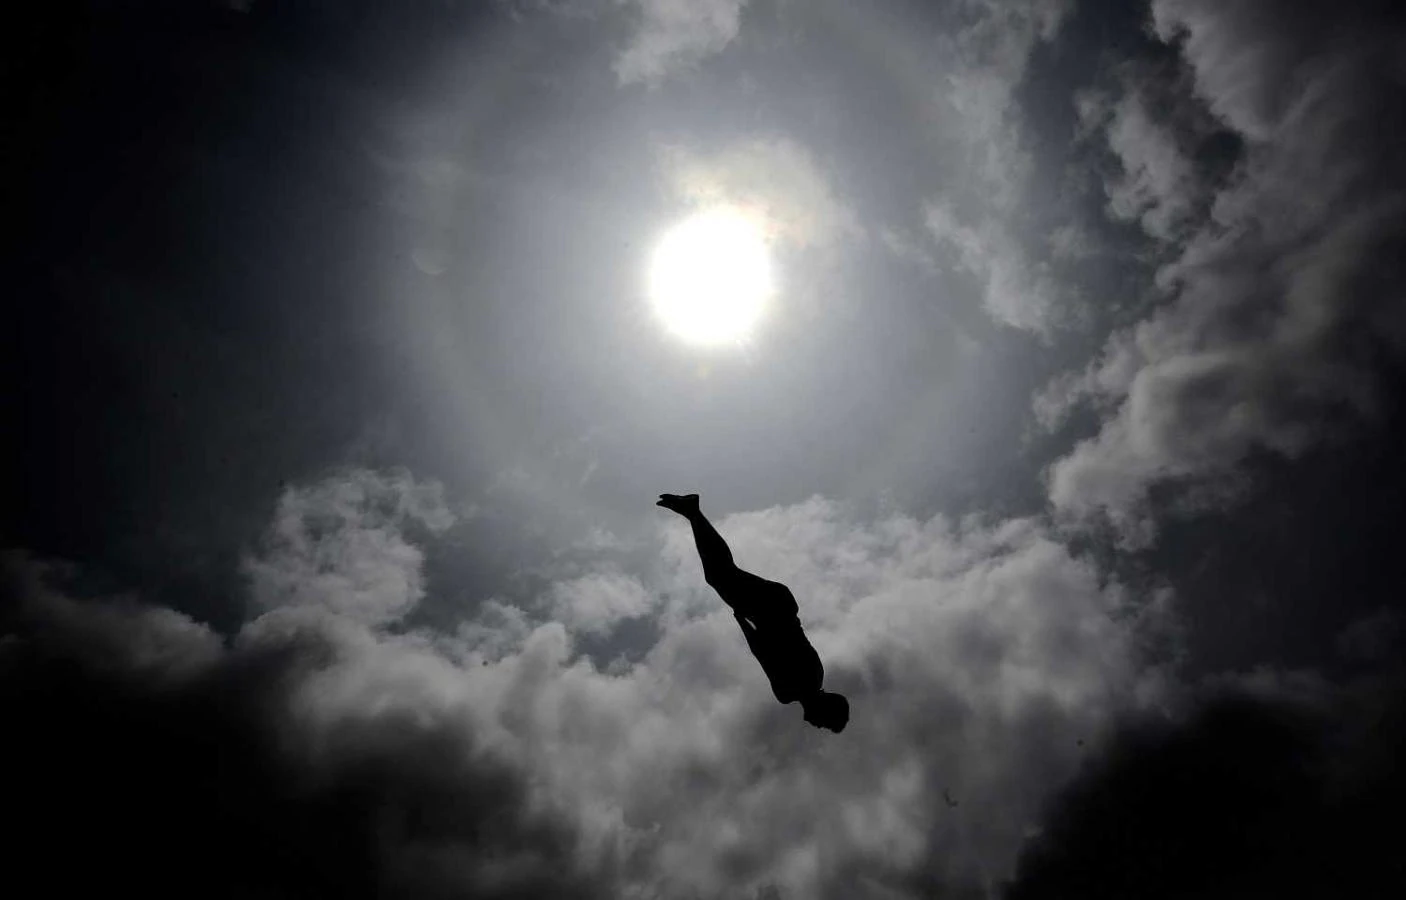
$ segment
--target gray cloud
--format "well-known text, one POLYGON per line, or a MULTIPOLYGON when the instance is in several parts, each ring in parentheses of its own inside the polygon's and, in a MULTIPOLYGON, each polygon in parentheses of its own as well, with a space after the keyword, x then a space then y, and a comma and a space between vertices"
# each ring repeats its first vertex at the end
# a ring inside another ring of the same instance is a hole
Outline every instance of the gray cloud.
POLYGON ((1338 892, 1366 896, 1394 896, 1403 889, 1403 874, 1391 844, 1377 823, 1406 795, 1406 784, 1393 760, 1406 738, 1400 667, 1341 685, 1304 672, 1263 671, 1211 680, 1186 697, 1175 713, 1130 722, 1052 804, 1045 826, 1023 852, 1017 876, 1004 893, 1011 900, 1052 897, 1158 897, 1319 896, 1338 892))
POLYGON ((354 468, 308 487, 285 489, 259 553, 246 559, 244 566, 255 602, 265 608, 296 606, 320 609, 372 625, 392 621, 407 613, 424 595, 421 577, 422 551, 404 536, 406 525, 418 525, 432 533, 444 532, 456 519, 445 504, 441 485, 417 482, 405 473, 385 474, 354 468))
MULTIPOLYGON (((130 623, 27 583, 46 624, 19 633, 22 647, 59 647, 85 667, 98 655, 71 642, 53 609, 130 655, 116 668, 132 704, 160 703, 136 675, 138 657, 173 679, 199 742, 208 727, 223 741, 255 741, 239 758, 276 768, 276 784, 308 785, 300 800, 271 800, 259 815, 329 831, 308 865, 351 852, 344 841, 369 841, 358 876, 411 897, 458 889, 487 896, 550 895, 566 884, 609 885, 613 895, 734 895, 772 888, 812 897, 844 885, 887 885, 900 896, 918 896, 924 883, 978 886, 1007 874, 1042 801, 1075 770, 1082 740, 1094 743, 1123 712, 1156 703, 1167 676, 1150 661, 1148 643, 1165 619, 1164 605, 1104 580, 1034 521, 862 520, 823 500, 729 517, 720 523, 745 565, 788 582, 802 599, 803 618, 827 664, 829 686, 850 696, 855 716, 844 736, 822 736, 773 701, 730 616, 703 584, 687 529, 663 519, 656 565, 636 580, 604 566, 551 584, 537 601, 484 603, 452 634, 385 627, 415 602, 420 562, 402 551, 447 524, 439 492, 405 476, 346 471, 286 493, 275 512, 274 540, 248 566, 278 572, 273 591, 252 582, 265 610, 226 645, 197 625, 156 609, 128 615, 167 649, 135 653, 130 623), (658 639, 634 662, 601 670, 576 644, 645 606, 659 625, 658 639), (320 820, 358 783, 362 792, 338 831, 320 820), (213 684, 243 684, 232 724, 213 684), (334 560, 335 586, 314 561, 334 560), (382 568, 398 577, 361 577, 382 568)), ((149 788, 179 795, 186 767, 149 788)), ((239 769, 229 786, 247 793, 239 769)))
POLYGON ((1203 184, 1203 174, 1186 146, 1200 136, 1194 110, 1177 113, 1176 81, 1170 91, 1166 85, 1169 77, 1164 72, 1126 77, 1119 98, 1096 92, 1085 93, 1076 100, 1082 128, 1102 134, 1120 169, 1105 181, 1109 213, 1115 218, 1138 222, 1147 234, 1161 241, 1171 241, 1180 236, 1191 219, 1203 210, 1208 185, 1203 184), (1153 109, 1169 110, 1173 111, 1154 114, 1153 109))
POLYGON ((218 659, 223 648, 220 638, 187 616, 168 608, 143 606, 134 597, 114 597, 103 603, 80 604, 54 585, 73 573, 73 567, 38 560, 20 552, 8 551, 0 555, 0 574, 6 599, 10 600, 1 623, 16 631, 47 630, 61 636, 63 643, 97 670, 178 679, 199 672, 218 659))
POLYGON ((250 627, 231 644, 171 610, 97 598, 76 601, 51 585, 57 570, 20 557, 4 560, 0 653, 0 704, 10 732, 0 762, 8 776, 7 812, 25 825, 10 840, 10 876, 66 895, 134 888, 151 897, 188 896, 194 884, 206 896, 485 897, 597 896, 596 883, 573 865, 575 838, 568 821, 534 804, 520 768, 486 750, 464 715, 434 717, 432 706, 394 703, 394 681, 381 682, 387 702, 368 700, 352 711, 316 697, 327 676, 371 643, 361 625, 337 628, 329 617, 298 630, 250 627))
MULTIPOLYGON (((1164 707, 1171 677, 1154 653, 1171 625, 1166 594, 1112 579, 1046 520, 859 514, 826 499, 739 513, 720 521, 746 566, 792 584, 833 686, 854 700, 855 722, 839 737, 811 730, 777 704, 719 600, 703 585, 686 528, 631 499, 659 470, 715 482, 715 495, 799 496, 819 458, 859 471, 855 493, 873 498, 865 469, 916 433, 914 453, 932 489, 989 465, 1008 448, 970 441, 971 468, 930 464, 953 435, 999 413, 998 384, 1042 370, 1023 337, 986 339, 982 367, 927 366, 948 352, 949 318, 909 316, 907 295, 809 345, 798 326, 772 358, 698 371, 667 349, 610 329, 626 270, 657 200, 640 125, 663 106, 718 136, 721 153, 685 151, 663 166, 687 202, 766 196, 780 229, 799 247, 823 248, 864 232, 851 211, 871 201, 816 161, 869 159, 878 191, 911 220, 879 236, 894 255, 970 275, 993 318, 1045 334, 1061 321, 1044 249, 1060 260, 1116 253, 1071 226, 1049 232, 1030 185, 1039 164, 1015 99, 1035 48, 1055 34, 1069 4, 944 4, 964 21, 951 42, 952 79, 903 79, 941 94, 940 148, 906 148, 905 104, 896 116, 812 116, 892 89, 875 51, 819 59, 809 43, 726 76, 724 92, 622 92, 571 73, 606 63, 583 46, 545 89, 534 67, 556 64, 551 40, 456 36, 444 151, 464 165, 418 164, 401 171, 418 231, 399 267, 431 287, 421 296, 425 339, 398 343, 395 319, 414 302, 399 283, 364 278, 392 264, 374 224, 323 202, 365 174, 321 163, 342 158, 346 131, 323 127, 329 153, 285 155, 319 171, 290 194, 291 178, 228 182, 220 191, 240 202, 206 208, 208 182, 167 194, 200 199, 196 248, 225 247, 207 280, 168 274, 231 302, 271 297, 234 325, 299 311, 269 341, 255 333, 247 413, 283 429, 335 432, 320 416, 268 414, 296 370, 258 365, 267 347, 297 345, 341 390, 336 427, 369 404, 395 408, 414 444, 387 440, 374 456, 416 459, 471 484, 485 471, 517 467, 493 486, 471 535, 441 490, 407 474, 349 470, 284 491, 241 570, 252 619, 228 635, 134 598, 89 598, 60 569, 16 562, 0 606, 0 696, 10 810, 31 828, 12 846, 19 882, 222 896, 992 896, 1040 829, 1051 856, 1086 870, 1123 861, 1105 850, 1145 795, 1118 792, 1118 725, 1130 714, 1164 707), (296 249, 260 267, 261 252, 243 253, 249 197, 272 197, 296 230, 318 221, 371 237, 365 242, 282 242, 296 249), (320 297, 357 281, 373 298, 352 305, 302 308, 269 282, 226 277, 250 259, 277 281, 295 269, 320 297), (1060 790, 1072 777, 1114 803, 1111 827, 1088 827, 1060 790), (657 530, 620 537, 577 488, 596 489, 657 530), (788 139, 725 143, 729 125, 770 118, 816 151, 788 139), (861 405, 948 433, 888 430, 850 412, 861 405), (555 438, 587 421, 640 424, 574 444, 555 438), (520 494, 532 541, 494 532, 520 494), (788 92, 787 78, 816 61, 835 79, 788 92), (614 660, 598 650, 643 621, 649 633, 614 660), (359 341, 303 344, 308 334, 346 322, 359 341), (836 365, 794 365, 808 345, 836 365), (509 198, 520 190, 553 195, 539 206, 509 198)), ((1398 141, 1378 139, 1395 106, 1381 70, 1400 58, 1346 12, 1340 29, 1290 8, 1210 3, 1157 5, 1156 28, 1182 54, 1185 104, 1246 144, 1227 182, 1211 181, 1196 156, 1195 137, 1147 82, 1132 79, 1091 109, 1115 230, 1161 267, 1162 297, 1146 320, 1109 340, 1095 366, 1071 373, 1041 395, 1049 422, 1087 402, 1102 430, 1051 471, 1050 498, 1074 519, 1112 514, 1130 541, 1153 533, 1149 490, 1176 482, 1209 505, 1237 487, 1243 460, 1261 450, 1294 455, 1322 440, 1322 425, 1372 413, 1371 355, 1400 342, 1402 323, 1377 261, 1400 255, 1398 141)), ((161 395, 178 380, 190 406, 139 401, 93 417, 56 402, 54 433, 69 436, 69 420, 126 419, 110 495, 81 480, 32 480, 38 508, 65 495, 108 497, 101 536, 78 546, 122 562, 131 508, 162 508, 147 449, 155 420, 196 406, 227 411, 225 388, 194 392, 146 351, 118 352, 122 372, 161 395)), ((620 57, 621 81, 654 83, 735 41, 742 4, 617 4, 638 17, 637 43, 620 57)), ((1233 767, 1280 773, 1300 746, 1254 717, 1247 743, 1233 716, 1160 732, 1151 757, 1200 766, 1236 790, 1233 767)), ((122 170, 140 188, 157 171, 206 172, 257 165, 263 146, 297 146, 239 116, 174 115, 171 133, 201 121, 242 122, 252 143, 228 142, 229 131, 199 131, 221 165, 122 170)), ((1262 673, 1240 685, 1254 712, 1348 697, 1311 679, 1262 673)), ((1171 803, 1147 845, 1211 850, 1192 790, 1155 797, 1171 803)), ((115 273, 65 291, 146 272, 169 218, 83 264, 115 273)), ((319 55, 377 73, 369 90, 434 82, 435 60, 361 67, 365 47, 319 55)), ((221 482, 262 497, 268 471, 298 470, 314 455, 253 449, 236 465, 260 475, 221 482)), ((1391 659, 1380 635, 1401 625, 1394 613, 1363 619, 1339 637, 1352 660, 1391 659)), ((212 484, 193 447, 246 433, 246 415, 211 430, 171 432, 180 465, 212 484)), ((911 287, 913 308, 951 299, 877 272, 873 292, 884 300, 911 287)), ((187 519, 158 515, 152 529, 230 511, 199 499, 187 519)), ((224 350, 227 304, 202 302, 224 350)), ((915 52, 944 60, 950 46, 914 35, 915 52)), ((288 116, 302 122, 320 94, 298 94, 288 116)), ((80 381, 53 389, 51 400, 93 393, 80 381)), ((1133 785, 1157 784, 1158 771, 1134 764, 1133 785)), ((71 532, 37 525, 32 532, 56 546, 71 532)))
MULTIPOLYGON (((936 866, 950 879, 971 879, 1015 853, 1030 805, 1074 758, 1074 734, 1094 735, 1115 711, 1137 702, 1138 642, 1115 618, 1131 597, 1099 587, 1094 573, 1047 539, 1033 522, 993 528, 894 519, 865 526, 824 501, 728 519, 724 527, 757 568, 785 577, 808 597, 807 618, 839 684, 865 712, 866 723, 849 747, 812 746, 814 734, 773 706, 732 624, 698 578, 689 536, 677 527, 666 531, 662 569, 648 580, 664 635, 634 667, 604 673, 577 653, 571 622, 544 620, 519 608, 514 628, 504 629, 501 603, 485 610, 453 640, 349 638, 336 666, 316 674, 299 692, 307 717, 355 717, 367 708, 405 708, 421 719, 463 716, 503 756, 527 760, 548 804, 580 823, 583 866, 633 847, 636 860, 627 888, 719 894, 742 883, 812 890, 847 873, 894 879, 936 866), (987 836, 974 845, 942 825, 939 780, 981 808, 987 836), (978 746, 999 709, 1005 752, 999 760, 978 746), (932 754, 914 758, 894 737, 915 730, 932 754), (1085 641, 1097 641, 1099 654, 1078 650, 1085 641)), ((555 600, 591 593, 590 611, 632 607, 643 586, 606 572, 553 585, 555 600)), ((608 616, 582 618, 582 635, 608 625, 608 616)), ((250 630, 257 634, 281 619, 272 613, 250 630)))
POLYGON ((1338 654, 1347 660, 1374 663, 1389 662, 1393 656, 1406 642, 1403 638, 1406 633, 1406 614, 1388 607, 1383 607, 1352 621, 1335 638, 1334 647, 1338 654))
POLYGON ((1098 254, 1098 247, 1095 240, 1086 228, 1074 223, 1065 223, 1052 231, 1049 236, 1050 251, 1055 259, 1063 261, 1077 261, 1092 258, 1098 254))
MULTIPOLYGON (((864 524, 828 502, 815 502, 728 518, 721 524, 744 564, 791 583, 834 686, 850 695, 857 715, 842 741, 822 743, 788 710, 776 707, 726 612, 701 583, 689 533, 672 522, 665 526, 662 565, 643 585, 655 601, 661 636, 637 663, 623 670, 600 671, 576 650, 574 633, 561 622, 537 620, 518 632, 521 641, 510 652, 474 645, 475 635, 463 634, 463 670, 424 665, 421 685, 403 684, 404 696, 454 697, 492 743, 528 760, 554 803, 577 812, 588 859, 610 848, 633 848, 635 865, 625 891, 716 895, 780 885, 788 894, 809 895, 850 878, 915 885, 922 876, 972 884, 1010 864, 1039 799, 1077 762, 1077 738, 1094 739, 1119 711, 1156 698, 1161 681, 1145 663, 1133 595, 1100 580, 1031 521, 992 526, 894 518, 864 524), (941 790, 963 797, 979 820, 950 819, 941 790)), ((597 607, 612 607, 609 591, 638 597, 638 586, 604 576, 590 581, 597 607)), ((401 665, 388 653, 365 661, 375 668, 401 665)), ((359 676, 367 692, 384 679, 359 676)))
POLYGON ((594 573, 555 584, 552 589, 552 604, 556 617, 569 627, 587 633, 597 633, 609 630, 622 620, 642 616, 653 607, 654 602, 638 580, 622 573, 606 571, 594 573))
MULTIPOLYGON (((1077 518, 1107 514, 1130 543, 1146 543, 1155 532, 1147 499, 1153 484, 1175 482, 1191 487, 1233 488, 1245 460, 1257 450, 1295 457, 1345 424, 1372 414, 1378 403, 1372 372, 1376 356, 1399 353, 1406 341, 1397 280, 1406 203, 1406 170, 1378 133, 1402 108, 1401 82, 1391 69, 1401 32, 1359 20, 1349 8, 1334 29, 1324 29, 1320 15, 1263 4, 1158 3, 1153 8, 1159 34, 1177 44, 1193 73, 1196 93, 1245 146, 1238 166, 1156 276, 1167 300, 1139 324, 1110 338, 1099 361, 1041 401, 1046 415, 1085 399, 1110 412, 1099 432, 1051 467, 1049 494, 1057 510, 1077 518)), ((1189 208, 1178 193, 1178 179, 1158 177, 1156 189, 1142 169, 1149 209, 1180 211, 1189 208)))
MULTIPOLYGON (((1307 75, 1317 81, 1336 63, 1352 64, 1350 58, 1367 51, 1374 35, 1364 28, 1382 6, 1370 1, 1332 5, 1299 4, 1287 11, 1280 3, 1256 2, 1227 5, 1207 0, 1154 0, 1150 10, 1156 35, 1165 42, 1184 41, 1184 56, 1194 67, 1198 94, 1227 126, 1256 142, 1271 141, 1287 125, 1292 127, 1291 110, 1302 102, 1309 86, 1296 80, 1307 75)), ((1376 34, 1377 41, 1395 42, 1389 34, 1376 34)))
POLYGON ((1021 241, 995 218, 984 218, 978 226, 963 224, 949 204, 931 203, 925 208, 925 223, 934 239, 954 250, 960 267, 981 281, 983 303, 988 313, 995 319, 1004 324, 1038 333, 1048 333, 1055 321, 1057 293, 1055 285, 1042 266, 1031 261, 1021 241))
POLYGON ((616 0, 619 5, 630 7, 635 18, 635 28, 629 43, 616 58, 614 68, 621 83, 658 83, 674 70, 691 66, 725 48, 738 34, 741 15, 748 0, 616 0))
POLYGON ((962 23, 949 40, 954 69, 947 75, 943 109, 956 115, 953 131, 964 145, 963 173, 966 183, 926 202, 923 217, 933 239, 954 250, 959 266, 975 276, 981 285, 984 306, 994 319, 1006 325, 1047 335, 1059 320, 1057 285, 1043 274, 1035 248, 1027 245, 1019 209, 1034 165, 1014 105, 1014 93, 1025 75, 1032 49, 1040 42, 1054 39, 1072 6, 1061 0, 1003 3, 972 0, 955 8, 962 23))

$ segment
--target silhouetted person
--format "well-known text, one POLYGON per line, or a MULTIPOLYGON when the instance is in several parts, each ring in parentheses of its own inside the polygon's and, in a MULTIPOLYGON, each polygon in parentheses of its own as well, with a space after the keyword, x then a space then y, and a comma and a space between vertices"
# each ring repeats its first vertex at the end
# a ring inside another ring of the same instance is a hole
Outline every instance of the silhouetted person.
POLYGON ((818 655, 806 637, 798 618, 798 606, 789 588, 738 568, 724 539, 700 511, 698 494, 662 494, 656 504, 682 516, 690 521, 706 581, 732 609, 749 646, 768 677, 777 700, 784 704, 800 701, 806 723, 839 732, 845 728, 849 717, 849 703, 842 695, 822 690, 824 671, 818 655))

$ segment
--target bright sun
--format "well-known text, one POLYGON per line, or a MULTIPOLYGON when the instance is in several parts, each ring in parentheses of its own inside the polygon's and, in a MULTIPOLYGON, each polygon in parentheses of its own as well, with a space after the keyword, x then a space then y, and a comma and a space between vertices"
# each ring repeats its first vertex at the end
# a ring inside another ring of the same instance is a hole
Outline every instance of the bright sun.
POLYGON ((657 244, 650 266, 648 288, 652 304, 666 327, 682 339, 699 345, 715 345, 740 341, 752 330, 773 290, 772 270, 764 233, 759 223, 739 210, 729 207, 718 207, 699 212, 671 228, 657 244))

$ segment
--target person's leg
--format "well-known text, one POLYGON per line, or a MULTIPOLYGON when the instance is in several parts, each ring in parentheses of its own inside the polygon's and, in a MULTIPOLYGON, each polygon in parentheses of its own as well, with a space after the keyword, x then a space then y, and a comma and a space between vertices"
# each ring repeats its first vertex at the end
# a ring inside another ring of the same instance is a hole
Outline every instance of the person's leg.
POLYGON ((711 523, 700 511, 696 494, 680 495, 662 494, 657 504, 686 518, 690 523, 707 583, 716 589, 730 582, 738 571, 728 545, 711 523))
POLYGON ((706 581, 731 608, 745 615, 752 614, 755 606, 751 596, 764 581, 757 576, 740 569, 735 562, 728 545, 709 520, 699 511, 697 494, 681 495, 663 494, 657 504, 671 510, 686 518, 690 523, 706 581))
POLYGON ((727 544, 711 523, 701 512, 694 510, 688 517, 693 533, 696 546, 702 565, 706 582, 719 591, 736 583, 741 570, 737 567, 727 544))

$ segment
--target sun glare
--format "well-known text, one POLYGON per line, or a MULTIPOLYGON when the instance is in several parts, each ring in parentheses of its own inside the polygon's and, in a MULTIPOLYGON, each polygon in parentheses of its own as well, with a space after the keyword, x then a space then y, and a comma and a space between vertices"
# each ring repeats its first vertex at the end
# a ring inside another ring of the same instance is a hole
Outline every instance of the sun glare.
POLYGON ((739 342, 753 329, 774 289, 766 238, 759 222, 733 207, 719 207, 697 213, 671 228, 657 244, 650 266, 648 285, 650 300, 666 328, 685 341, 701 345, 716 345, 739 342))

